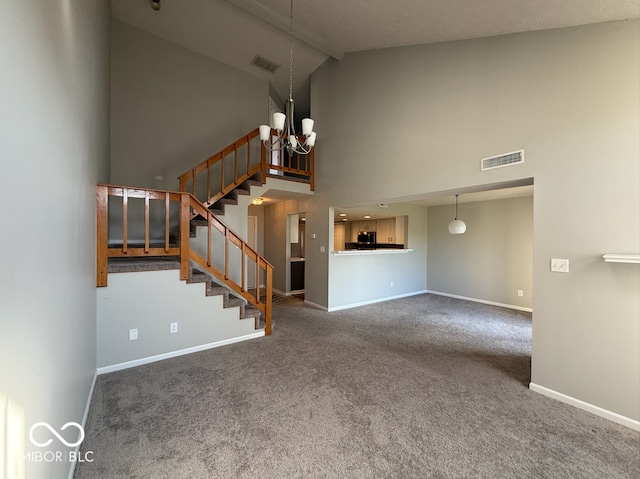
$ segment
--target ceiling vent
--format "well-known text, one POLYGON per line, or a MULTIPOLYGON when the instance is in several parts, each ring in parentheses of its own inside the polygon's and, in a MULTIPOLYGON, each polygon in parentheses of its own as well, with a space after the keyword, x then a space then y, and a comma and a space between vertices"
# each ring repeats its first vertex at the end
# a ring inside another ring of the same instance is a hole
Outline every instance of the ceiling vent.
POLYGON ((280 65, 274 63, 256 54, 250 64, 255 66, 270 73, 274 73, 280 66, 280 65))
POLYGON ((519 164, 524 163, 524 150, 519 150, 517 151, 508 153, 491 157, 481 159, 481 171, 519 164))

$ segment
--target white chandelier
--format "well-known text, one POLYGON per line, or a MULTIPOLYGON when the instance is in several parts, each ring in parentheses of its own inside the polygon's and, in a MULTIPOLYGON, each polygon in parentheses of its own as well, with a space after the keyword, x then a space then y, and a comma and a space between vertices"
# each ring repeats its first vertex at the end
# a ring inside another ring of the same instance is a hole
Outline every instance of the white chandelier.
POLYGON ((273 114, 272 125, 260 125, 259 130, 260 138, 266 148, 271 151, 279 150, 283 147, 287 149, 290 155, 294 152, 300 154, 309 154, 315 144, 316 134, 313 130, 314 121, 309 118, 302 119, 302 134, 304 138, 303 142, 299 141, 294 129, 294 101, 292 97, 293 47, 292 49, 293 31, 293 0, 291 0, 289 32, 289 97, 285 105, 285 113, 278 112, 273 114), (278 133, 272 136, 272 127, 278 133))

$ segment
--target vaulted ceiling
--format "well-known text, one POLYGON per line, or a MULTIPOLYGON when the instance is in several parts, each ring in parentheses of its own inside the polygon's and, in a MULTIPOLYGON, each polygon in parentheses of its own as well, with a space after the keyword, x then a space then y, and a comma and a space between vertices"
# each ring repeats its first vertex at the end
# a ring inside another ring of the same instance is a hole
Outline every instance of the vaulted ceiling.
MULTIPOLYGON (((633 0, 294 0, 294 48, 293 71, 294 97, 298 111, 308 108, 308 80, 311 73, 329 57, 340 60, 346 54, 358 51, 466 39, 640 17, 640 1, 633 0)), ((150 7, 150 0, 111 0, 113 18, 183 46, 270 82, 283 99, 288 98, 289 66, 289 30, 290 0, 160 0, 161 8, 157 12, 150 7), (281 66, 273 73, 268 73, 250 64, 256 54, 281 66)))
MULTIPOLYGON (((309 114, 309 78, 312 72, 329 58, 340 60, 347 54, 359 51, 466 39, 595 23, 640 17, 640 1, 636 0, 294 0, 293 21, 293 94, 298 115, 309 114)), ((152 10, 149 0, 111 0, 113 18, 270 82, 284 101, 289 95, 289 38, 290 0, 160 0, 161 10, 152 10), (273 74, 250 64, 256 54, 280 66, 273 74)), ((465 191, 464 202, 532 194, 532 185, 498 185, 488 191, 465 191)), ((453 193, 436 197, 408 198, 403 200, 427 206, 453 202, 453 193)))

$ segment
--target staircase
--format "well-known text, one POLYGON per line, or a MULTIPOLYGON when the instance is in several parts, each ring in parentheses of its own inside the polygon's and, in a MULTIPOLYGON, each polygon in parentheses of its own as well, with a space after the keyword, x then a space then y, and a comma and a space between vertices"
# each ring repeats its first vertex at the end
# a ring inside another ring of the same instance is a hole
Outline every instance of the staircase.
POLYGON ((101 184, 97 185, 97 287, 107 286, 108 273, 122 271, 136 271, 156 269, 180 269, 180 279, 188 283, 205 282, 207 295, 222 295, 224 307, 239 307, 241 318, 254 317, 256 330, 264 327, 266 336, 272 333, 271 311, 273 266, 219 219, 227 205, 237 205, 239 195, 249 195, 253 186, 264 185, 268 176, 273 175, 280 179, 309 183, 312 191, 314 184, 314 154, 289 157, 284 150, 268 154, 259 140, 258 128, 238 140, 181 175, 179 179, 180 191, 172 191, 101 184), (248 284, 249 277, 255 278, 254 284, 248 284), (202 231, 202 238, 196 235, 197 230, 202 231))

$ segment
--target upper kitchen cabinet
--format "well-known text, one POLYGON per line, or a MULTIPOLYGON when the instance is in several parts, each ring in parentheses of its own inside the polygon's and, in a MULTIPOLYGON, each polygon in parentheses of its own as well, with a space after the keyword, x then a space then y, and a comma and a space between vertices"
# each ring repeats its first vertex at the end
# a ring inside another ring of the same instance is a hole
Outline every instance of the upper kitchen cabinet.
POLYGON ((398 216, 373 220, 343 221, 334 223, 334 250, 338 251, 342 250, 361 249, 371 250, 372 249, 399 249, 406 247, 407 229, 407 216, 398 216))

